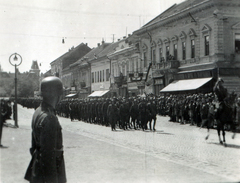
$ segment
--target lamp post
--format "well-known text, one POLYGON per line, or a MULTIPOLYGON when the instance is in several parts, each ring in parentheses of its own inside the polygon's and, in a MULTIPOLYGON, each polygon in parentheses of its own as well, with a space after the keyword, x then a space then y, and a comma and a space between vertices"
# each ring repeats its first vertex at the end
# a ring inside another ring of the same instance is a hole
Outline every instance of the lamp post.
POLYGON ((15 123, 15 127, 19 128, 17 127, 19 127, 18 124, 18 120, 17 105, 17 66, 19 66, 22 62, 22 58, 19 54, 15 53, 11 55, 10 54, 9 60, 10 64, 14 66, 15 68, 15 98, 14 105, 15 119, 14 117, 15 123))

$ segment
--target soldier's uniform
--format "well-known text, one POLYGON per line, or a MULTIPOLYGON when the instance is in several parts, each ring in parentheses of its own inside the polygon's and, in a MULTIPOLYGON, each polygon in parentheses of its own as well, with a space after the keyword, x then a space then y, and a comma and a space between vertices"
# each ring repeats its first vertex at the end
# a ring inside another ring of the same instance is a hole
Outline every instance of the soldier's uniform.
POLYGON ((108 106, 107 113, 109 117, 109 123, 110 121, 112 131, 115 130, 116 130, 116 125, 118 113, 118 108, 115 101, 112 101, 110 105, 108 106))
POLYGON ((33 116, 32 123, 32 147, 29 149, 32 155, 32 159, 28 168, 25 178, 31 182, 38 183, 47 182, 66 183, 65 167, 63 153, 63 148, 61 127, 56 116, 53 108, 49 105, 43 102, 39 108, 35 112, 33 116))
POLYGON ((141 99, 143 100, 139 103, 138 107, 140 116, 141 125, 142 129, 143 130, 147 129, 147 119, 148 121, 147 116, 147 107, 145 99, 141 99))
POLYGON ((33 115, 32 122, 32 143, 30 151, 32 158, 28 167, 24 178, 32 183, 43 183, 47 182, 56 183, 63 183, 67 182, 66 178, 65 167, 63 152, 62 129, 60 124, 56 115, 55 107, 60 100, 63 86, 61 80, 56 77, 52 76, 50 77, 44 78, 41 84, 41 90, 43 98, 43 101, 40 106, 36 110, 33 115))
POLYGON ((135 99, 133 103, 132 104, 132 105, 130 109, 131 122, 133 123, 134 129, 136 129, 136 122, 138 117, 139 111, 138 112, 138 107, 136 99, 135 99))

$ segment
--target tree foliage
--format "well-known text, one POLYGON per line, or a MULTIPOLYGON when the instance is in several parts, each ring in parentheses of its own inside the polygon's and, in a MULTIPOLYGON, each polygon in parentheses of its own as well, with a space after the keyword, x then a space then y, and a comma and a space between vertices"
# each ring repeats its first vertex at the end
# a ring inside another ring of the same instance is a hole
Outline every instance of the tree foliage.
MULTIPOLYGON (((18 97, 34 97, 34 91, 38 91, 39 89, 39 81, 37 76, 35 75, 29 75, 28 73, 24 73, 22 74, 18 74, 17 79, 17 93, 18 97)), ((11 77, 7 78, 2 78, 0 79, 0 83, 1 95, 5 97, 14 97, 15 95, 15 79, 11 77)))

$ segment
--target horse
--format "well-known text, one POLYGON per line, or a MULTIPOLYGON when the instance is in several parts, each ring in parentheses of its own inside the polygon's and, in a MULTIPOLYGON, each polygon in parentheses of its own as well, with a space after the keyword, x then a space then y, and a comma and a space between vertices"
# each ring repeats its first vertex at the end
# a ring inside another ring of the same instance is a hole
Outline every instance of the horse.
MULTIPOLYGON (((234 140, 236 127, 234 123, 234 108, 235 100, 237 95, 236 95, 234 92, 229 95, 222 101, 219 103, 219 107, 216 110, 215 117, 217 124, 217 131, 219 139, 219 143, 222 144, 224 144, 226 147, 225 130, 226 126, 230 126, 231 131, 233 132, 232 138, 234 140), (222 131, 223 141, 221 138, 221 133, 222 131)), ((205 139, 207 140, 209 136, 209 134, 208 134, 205 139)), ((208 127, 208 133, 209 131, 209 125, 208 127)))

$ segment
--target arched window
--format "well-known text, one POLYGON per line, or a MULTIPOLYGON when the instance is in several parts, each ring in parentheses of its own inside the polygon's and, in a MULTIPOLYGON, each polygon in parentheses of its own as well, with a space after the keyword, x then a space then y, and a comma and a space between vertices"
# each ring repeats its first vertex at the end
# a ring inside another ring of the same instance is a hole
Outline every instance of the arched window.
POLYGON ((211 27, 209 25, 205 24, 202 29, 201 31, 204 38, 204 55, 207 56, 210 54, 210 37, 211 27))

